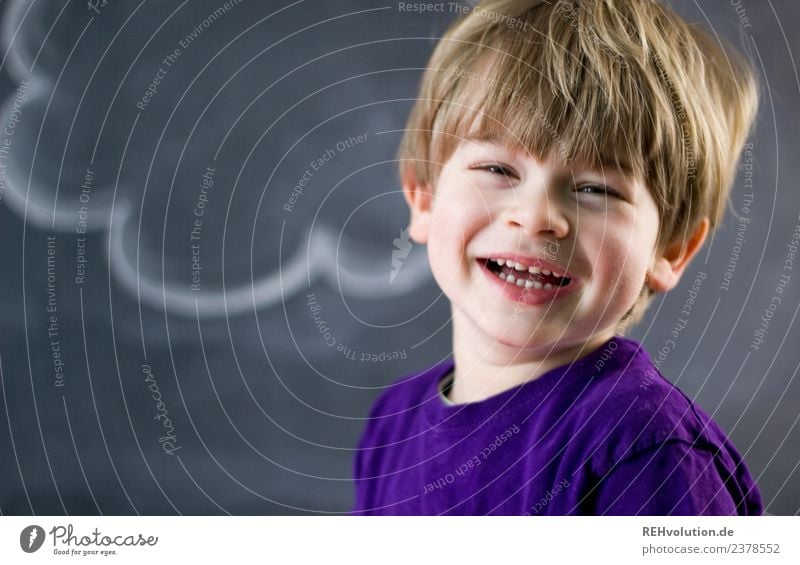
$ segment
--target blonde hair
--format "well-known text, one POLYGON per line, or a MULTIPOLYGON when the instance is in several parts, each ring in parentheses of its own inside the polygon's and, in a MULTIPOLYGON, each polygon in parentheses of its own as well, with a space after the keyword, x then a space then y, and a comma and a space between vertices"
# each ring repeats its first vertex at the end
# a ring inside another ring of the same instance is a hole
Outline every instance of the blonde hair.
POLYGON ((685 21, 671 9, 652 0, 486 0, 452 25, 436 46, 422 79, 420 94, 410 114, 398 154, 402 176, 412 175, 418 183, 434 187, 442 166, 463 138, 473 135, 496 140, 526 151, 541 160, 575 161, 600 169, 608 165, 628 172, 645 183, 659 208, 659 247, 680 239, 685 241, 703 216, 709 217, 712 231, 723 217, 740 154, 753 123, 758 105, 758 85, 751 64, 734 49, 685 21))

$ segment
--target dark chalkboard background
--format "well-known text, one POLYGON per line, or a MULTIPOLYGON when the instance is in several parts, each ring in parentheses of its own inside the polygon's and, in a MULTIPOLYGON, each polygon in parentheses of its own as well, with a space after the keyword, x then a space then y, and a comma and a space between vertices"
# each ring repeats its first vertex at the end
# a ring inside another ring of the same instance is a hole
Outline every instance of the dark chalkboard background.
MULTIPOLYGON (((352 500, 352 457, 371 402, 387 383, 452 354, 448 304, 431 277, 424 248, 402 246, 408 215, 395 172, 394 155, 425 64, 435 42, 456 14, 447 2, 444 13, 417 15, 400 11, 398 3, 358 1, 111 1, 92 10, 85 1, 3 1, 2 34, 0 184, 0 370, 0 511, 4 514, 293 514, 346 512, 352 500)), ((681 287, 654 305, 634 334, 655 356, 666 344, 698 272, 707 275, 687 326, 661 363, 663 371, 728 431, 757 479, 769 513, 794 515, 800 511, 800 451, 797 323, 800 265, 783 270, 800 211, 796 188, 800 83, 796 67, 800 5, 792 1, 742 2, 738 13, 730 1, 676 2, 677 10, 742 46, 760 70, 764 93, 754 144, 754 198, 746 211, 744 169, 733 190, 731 208, 751 220, 742 234, 732 213, 690 268, 681 287), (759 349, 751 347, 765 310, 772 316, 759 349), (780 276, 791 275, 782 294, 776 294, 780 276)))

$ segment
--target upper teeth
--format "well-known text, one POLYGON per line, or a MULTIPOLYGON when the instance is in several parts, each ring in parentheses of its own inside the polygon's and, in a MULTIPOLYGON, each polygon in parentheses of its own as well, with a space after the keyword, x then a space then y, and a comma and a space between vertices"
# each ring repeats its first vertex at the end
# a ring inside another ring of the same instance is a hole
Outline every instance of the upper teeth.
POLYGON ((514 269, 517 271, 523 271, 527 270, 529 273, 534 274, 552 275, 556 277, 562 277, 564 274, 555 270, 551 271, 547 269, 544 269, 539 266, 529 266, 517 261, 504 259, 489 259, 501 266, 506 266, 514 269))

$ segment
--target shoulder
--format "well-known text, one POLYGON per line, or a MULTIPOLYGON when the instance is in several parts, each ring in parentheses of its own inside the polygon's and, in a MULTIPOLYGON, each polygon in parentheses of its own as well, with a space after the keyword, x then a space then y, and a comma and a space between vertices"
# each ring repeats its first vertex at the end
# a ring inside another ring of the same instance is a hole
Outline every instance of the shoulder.
MULTIPOLYGON (((385 465, 397 458, 396 450, 398 445, 406 445, 421 417, 421 408, 430 390, 434 387, 433 382, 452 368, 453 360, 446 360, 420 372, 410 373, 394 380, 379 394, 372 404, 358 443, 354 459, 354 477, 381 476, 385 471, 385 465), (393 449, 395 453, 391 458, 385 455, 385 449, 393 449)), ((359 492, 366 487, 358 486, 359 492)))
POLYGON ((573 416, 583 421, 592 421, 595 434, 601 434, 605 437, 595 453, 594 459, 598 468, 608 468, 631 454, 654 448, 667 442, 687 444, 706 450, 717 450, 728 447, 727 436, 708 415, 677 387, 664 377, 638 342, 628 339, 619 339, 622 353, 614 363, 610 363, 607 369, 595 375, 576 404, 573 416))
POLYGON ((373 443, 383 436, 407 428, 411 421, 419 417, 420 409, 426 401, 430 401, 431 391, 435 389, 435 383, 453 367, 453 359, 446 359, 424 370, 407 374, 392 381, 377 397, 372 404, 362 437, 361 443, 373 443))
POLYGON ((661 374, 643 348, 634 340, 622 340, 622 354, 590 380, 570 416, 572 428, 583 426, 585 460, 589 471, 600 482, 594 496, 600 507, 612 513, 693 514, 760 513, 760 495, 741 457, 725 433, 711 417, 661 374), (636 508, 624 506, 629 503, 640 505, 636 508))
POLYGON ((447 359, 423 370, 406 374, 392 381, 378 396, 373 403, 370 412, 370 417, 377 417, 406 410, 424 401, 435 383, 453 368, 453 359, 447 359))

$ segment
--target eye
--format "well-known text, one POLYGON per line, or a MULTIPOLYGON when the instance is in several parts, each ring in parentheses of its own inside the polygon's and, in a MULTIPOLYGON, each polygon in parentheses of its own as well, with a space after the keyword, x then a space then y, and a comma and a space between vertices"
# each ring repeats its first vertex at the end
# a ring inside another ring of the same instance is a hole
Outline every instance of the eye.
POLYGON ((621 197, 620 193, 609 187, 602 185, 584 185, 576 188, 576 192, 580 193, 605 195, 608 196, 621 197))
POLYGON ((516 172, 512 169, 504 165, 494 163, 494 164, 483 165, 479 165, 472 168, 479 170, 485 171, 497 176, 505 178, 516 178, 516 172))

